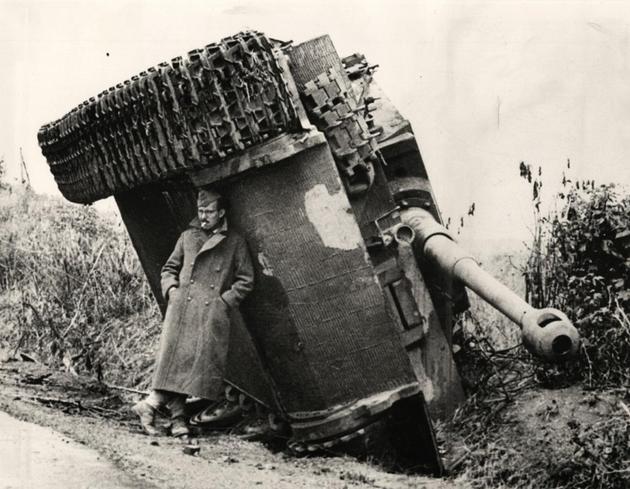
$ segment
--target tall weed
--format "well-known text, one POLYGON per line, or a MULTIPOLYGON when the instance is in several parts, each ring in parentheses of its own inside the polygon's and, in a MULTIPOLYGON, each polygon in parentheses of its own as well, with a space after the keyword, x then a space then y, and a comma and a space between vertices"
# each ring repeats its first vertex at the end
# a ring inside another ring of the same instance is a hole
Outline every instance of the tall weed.
POLYGON ((93 373, 100 377, 107 376, 124 383, 140 383, 134 368, 150 366, 150 352, 154 347, 159 314, 135 252, 121 224, 102 216, 92 207, 70 205, 58 199, 38 195, 26 190, 0 192, 0 339, 7 348, 35 351, 45 362, 63 364, 69 371, 93 373), (129 322, 134 324, 130 329, 122 326, 129 322))

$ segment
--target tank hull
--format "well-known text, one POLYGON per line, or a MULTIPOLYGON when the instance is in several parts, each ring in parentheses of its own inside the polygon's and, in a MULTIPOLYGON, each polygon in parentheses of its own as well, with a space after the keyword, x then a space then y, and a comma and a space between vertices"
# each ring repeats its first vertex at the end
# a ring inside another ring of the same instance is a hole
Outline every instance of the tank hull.
POLYGON ((284 50, 257 33, 243 33, 170 62, 106 94, 40 131, 40 143, 65 196, 77 202, 88 202, 113 193, 157 301, 165 308, 159 289, 160 271, 180 234, 195 215, 195 192, 208 185, 220 191, 229 202, 228 223, 246 238, 255 266, 256 287, 241 306, 248 327, 232 331, 226 381, 286 418, 292 427, 292 444, 324 448, 386 425, 400 434, 410 427, 403 449, 414 460, 441 469, 430 417, 447 417, 464 397, 450 350, 453 291, 462 291, 456 284, 444 283, 411 243, 392 241, 391 231, 402 223, 398 208, 401 198, 423 199, 439 221, 439 214, 423 162, 409 124, 383 96, 372 110, 365 96, 377 88, 369 75, 361 79, 365 85, 355 91, 359 78, 350 79, 328 35, 284 50), (273 75, 259 79, 250 76, 254 68, 273 75), (414 443, 424 450, 408 449, 414 443))

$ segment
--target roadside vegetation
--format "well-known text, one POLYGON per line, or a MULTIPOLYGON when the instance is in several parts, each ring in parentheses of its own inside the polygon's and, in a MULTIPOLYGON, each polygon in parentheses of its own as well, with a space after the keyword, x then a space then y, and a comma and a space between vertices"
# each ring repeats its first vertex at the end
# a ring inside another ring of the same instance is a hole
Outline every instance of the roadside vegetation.
POLYGON ((0 331, 0 346, 10 353, 32 356, 45 363, 63 368, 73 373, 90 375, 111 383, 142 387, 149 376, 159 325, 159 312, 156 306, 134 250, 121 223, 110 217, 101 215, 92 207, 72 205, 59 199, 35 194, 27 187, 12 187, 5 184, 0 191, 0 331))
MULTIPOLYGON (((473 308, 460 319, 458 333, 461 349, 457 355, 469 394, 468 402, 458 412, 449 427, 454 439, 452 469, 455 474, 466 474, 477 487, 619 489, 630 487, 630 292, 630 196, 613 185, 600 185, 593 181, 573 181, 565 174, 553 210, 546 216, 541 215, 542 172, 521 163, 520 174, 532 191, 532 202, 536 220, 532 241, 524 253, 500 259, 501 268, 520 271, 526 297, 536 307, 555 307, 566 312, 579 330, 583 342, 577 358, 553 366, 535 359, 519 344, 517 331, 502 323, 481 303, 473 298, 473 308)), ((569 161, 566 173, 571 174, 569 161)))

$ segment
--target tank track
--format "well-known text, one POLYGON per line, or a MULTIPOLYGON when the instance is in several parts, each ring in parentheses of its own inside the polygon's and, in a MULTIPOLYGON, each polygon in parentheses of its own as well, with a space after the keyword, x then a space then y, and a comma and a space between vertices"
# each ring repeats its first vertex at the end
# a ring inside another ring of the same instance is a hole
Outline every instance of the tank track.
POLYGON ((84 102, 60 119, 44 126, 38 132, 39 144, 63 195, 73 202, 88 203, 148 183, 167 178, 186 170, 211 164, 283 132, 300 129, 299 119, 272 42, 260 32, 244 32, 150 68, 84 102))
POLYGON ((310 454, 324 453, 365 436, 366 432, 366 428, 361 428, 350 433, 333 438, 325 441, 315 442, 298 442, 290 439, 287 443, 287 448, 293 455, 300 456, 310 454))
POLYGON ((347 190, 350 195, 356 195, 368 189, 374 179, 374 171, 372 163, 377 157, 377 148, 376 138, 371 132, 362 114, 363 108, 358 108, 354 97, 346 91, 344 81, 341 74, 334 69, 330 69, 327 73, 323 73, 315 79, 305 83, 301 94, 306 109, 317 128, 324 132, 340 172, 344 178, 347 190))

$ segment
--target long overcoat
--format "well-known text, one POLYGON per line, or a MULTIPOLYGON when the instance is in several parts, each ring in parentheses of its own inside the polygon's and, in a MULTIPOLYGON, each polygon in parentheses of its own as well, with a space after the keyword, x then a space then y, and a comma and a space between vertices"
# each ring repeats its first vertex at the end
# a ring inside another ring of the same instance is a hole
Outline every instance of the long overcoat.
POLYGON ((225 370, 231 323, 243 320, 237 307, 254 286, 254 274, 250 256, 243 238, 225 225, 219 232, 209 235, 200 227, 198 219, 194 219, 188 229, 181 234, 161 273, 161 290, 168 302, 157 356, 152 388, 209 399, 217 399, 221 389, 225 370))

